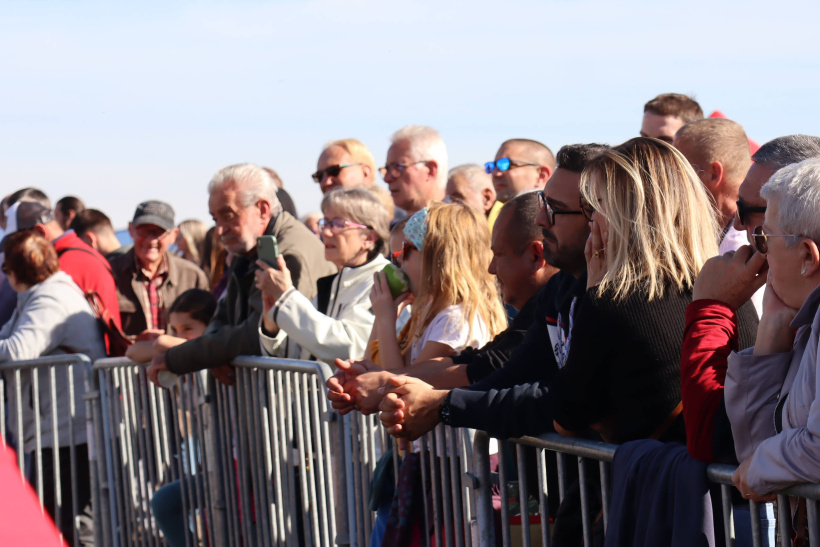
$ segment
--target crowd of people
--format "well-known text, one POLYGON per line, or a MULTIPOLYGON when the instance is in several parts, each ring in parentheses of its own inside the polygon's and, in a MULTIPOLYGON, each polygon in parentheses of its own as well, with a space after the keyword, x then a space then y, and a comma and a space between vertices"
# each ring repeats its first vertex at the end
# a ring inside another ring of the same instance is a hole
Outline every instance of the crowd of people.
MULTIPOLYGON (((101 306, 132 344, 125 355, 148 366, 148 378, 167 388, 163 375, 210 370, 221 383, 234 383, 231 359, 244 354, 326 361, 337 369, 327 384, 328 397, 338 413, 378 413, 385 428, 405 445, 441 424, 480 429, 500 438, 555 432, 621 444, 644 439, 683 444, 696 461, 740 464, 733 480, 744 498, 763 502, 790 484, 820 481, 816 447, 820 415, 816 404, 820 281, 820 137, 790 134, 757 146, 738 123, 717 115, 707 119, 693 98, 669 92, 646 102, 639 136, 619 145, 565 144, 555 152, 535 139, 515 138, 502 142, 493 160, 449 168, 446 144, 434 128, 410 125, 394 132, 383 168, 358 139, 333 140, 321 150, 313 178, 323 195, 319 212, 299 217, 275 170, 252 164, 227 165, 210 179, 208 205, 215 227, 194 220, 177 224, 172 205, 152 198, 137 205, 128 228, 134 244, 121 247, 108 216, 70 195, 54 204, 38 189, 24 187, 1 200, 4 262, 0 299, 0 362, 79 351, 94 359, 116 351, 110 332, 91 327, 101 306), (258 256, 257 239, 274 235, 279 249, 275 264, 258 256), (96 312, 88 305, 89 294, 96 296, 96 312)), ((153 505, 169 543, 184 542, 178 484, 153 505)), ((380 501, 373 545, 390 544, 398 536, 392 490, 380 501)), ((64 437, 47 431, 42 445, 54 450, 66 446, 64 437)), ((27 452, 33 436, 26 418, 23 431, 12 431, 27 452)), ((557 544, 572 544, 571 532, 557 544)), ((74 376, 77 394, 84 378, 74 376)), ((84 429, 75 442, 86 443, 84 429)))

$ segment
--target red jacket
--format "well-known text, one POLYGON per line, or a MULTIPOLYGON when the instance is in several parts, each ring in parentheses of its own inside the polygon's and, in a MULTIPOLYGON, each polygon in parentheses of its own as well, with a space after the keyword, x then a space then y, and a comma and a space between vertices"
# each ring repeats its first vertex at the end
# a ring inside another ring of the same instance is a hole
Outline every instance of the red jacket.
POLYGON ((691 456, 701 461, 714 462, 713 451, 714 427, 715 417, 722 400, 729 353, 738 349, 737 319, 733 310, 722 301, 702 299, 693 301, 686 309, 685 318, 686 323, 681 354, 681 384, 684 420, 686 427, 687 447, 691 456))
POLYGON ((121 326, 117 292, 115 283, 107 260, 99 253, 80 239, 74 231, 69 231, 52 242, 59 257, 60 268, 70 276, 83 292, 96 290, 117 325, 121 326))

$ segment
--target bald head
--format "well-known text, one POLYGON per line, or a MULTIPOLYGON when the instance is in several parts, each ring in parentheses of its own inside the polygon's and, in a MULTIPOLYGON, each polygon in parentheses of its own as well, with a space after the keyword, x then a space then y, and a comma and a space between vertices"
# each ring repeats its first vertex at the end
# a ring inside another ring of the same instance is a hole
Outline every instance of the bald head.
POLYGON ((696 171, 704 171, 708 173, 714 162, 719 162, 722 167, 724 181, 731 189, 736 190, 742 182, 752 162, 747 135, 740 124, 727 119, 710 118, 691 122, 683 126, 676 134, 674 142, 675 147, 684 154, 696 171))
POLYGON ((495 203, 496 195, 492 182, 492 178, 483 167, 477 164, 464 164, 455 167, 449 171, 446 192, 447 196, 453 203, 461 203, 470 207, 483 214, 487 214, 495 203))
POLYGON ((540 142, 530 139, 514 138, 516 139, 510 139, 501 144, 501 148, 509 146, 515 146, 525 154, 527 158, 521 158, 548 167, 552 173, 555 168, 555 158, 550 148, 540 142))

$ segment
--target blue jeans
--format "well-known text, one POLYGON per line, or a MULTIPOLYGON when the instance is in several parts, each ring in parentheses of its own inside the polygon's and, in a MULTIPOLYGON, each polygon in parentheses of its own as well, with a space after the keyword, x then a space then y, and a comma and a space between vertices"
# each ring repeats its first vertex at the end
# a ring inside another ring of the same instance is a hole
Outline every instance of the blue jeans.
MULTIPOLYGON (((186 547, 186 530, 188 526, 188 516, 183 513, 183 504, 181 482, 177 480, 164 486, 155 493, 151 500, 152 515, 170 547, 186 547)), ((195 487, 195 477, 187 477, 188 492, 193 492, 195 487)))

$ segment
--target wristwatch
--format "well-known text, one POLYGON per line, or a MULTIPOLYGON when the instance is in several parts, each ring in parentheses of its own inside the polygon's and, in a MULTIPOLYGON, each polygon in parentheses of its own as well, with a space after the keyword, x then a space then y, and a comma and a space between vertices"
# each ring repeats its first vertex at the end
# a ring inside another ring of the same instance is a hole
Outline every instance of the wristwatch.
POLYGON ((452 389, 447 395, 438 410, 439 417, 442 423, 446 425, 450 425, 451 409, 450 404, 450 398, 452 394, 452 389))

